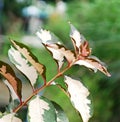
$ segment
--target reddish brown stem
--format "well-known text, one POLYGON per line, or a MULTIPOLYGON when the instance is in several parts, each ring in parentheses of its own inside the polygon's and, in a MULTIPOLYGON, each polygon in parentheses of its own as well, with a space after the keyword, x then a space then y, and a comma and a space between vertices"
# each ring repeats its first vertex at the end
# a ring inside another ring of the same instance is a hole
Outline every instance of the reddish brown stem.
POLYGON ((34 91, 31 96, 30 96, 23 102, 19 105, 18 104, 17 108, 16 108, 12 111, 15 112, 15 113, 19 111, 23 106, 27 104, 30 99, 41 91, 48 86, 51 85, 52 82, 59 77, 65 73, 63 72, 65 72, 71 67, 73 63, 72 63, 64 69, 63 70, 63 71, 57 73, 50 81, 46 82, 46 84, 45 84, 41 87, 35 90, 34 91))

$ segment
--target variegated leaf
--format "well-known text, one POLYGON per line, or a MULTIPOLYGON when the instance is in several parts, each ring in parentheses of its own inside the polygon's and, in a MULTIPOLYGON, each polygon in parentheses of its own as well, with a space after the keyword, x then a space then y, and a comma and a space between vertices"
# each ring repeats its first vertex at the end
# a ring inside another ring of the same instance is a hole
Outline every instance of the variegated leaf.
POLYGON ((39 63, 38 59, 36 58, 26 46, 18 42, 11 40, 11 41, 13 45, 26 59, 29 63, 32 63, 30 64, 34 66, 34 67, 40 75, 43 75, 41 76, 45 79, 43 80, 46 81, 45 74, 45 66, 43 64, 39 63))
POLYGON ((85 39, 79 32, 71 23, 70 25, 71 29, 70 36, 74 46, 76 54, 80 54, 80 48, 81 44, 85 41, 85 39))
POLYGON ((75 57, 74 53, 70 50, 66 49, 64 46, 57 44, 53 43, 55 44, 53 44, 48 45, 47 43, 46 47, 48 50, 52 52, 53 56, 53 58, 58 62, 59 70, 61 68, 63 63, 64 63, 63 60, 64 62, 64 57, 67 59, 68 63, 72 63, 75 59, 75 57))
POLYGON ((14 72, 11 67, 7 64, 1 61, 0 62, 0 74, 9 82, 6 82, 6 85, 10 88, 11 92, 12 94, 14 89, 14 91, 18 97, 21 102, 21 92, 22 84, 20 80, 20 79, 17 78, 14 72))
POLYGON ((97 58, 93 56, 89 57, 88 57, 83 60, 79 60, 76 62, 74 63, 77 64, 82 65, 91 69, 95 71, 93 72, 97 72, 97 70, 101 71, 103 73, 108 76, 111 76, 104 65, 103 62, 102 62, 97 58))
POLYGON ((3 116, 2 117, 1 119, 0 117, 0 122, 22 122, 22 120, 16 117, 15 118, 15 113, 11 113, 7 114, 3 116))
POLYGON ((64 57, 67 59, 68 63, 72 63, 70 62, 74 61, 75 57, 74 53, 70 50, 66 49, 63 45, 59 44, 59 42, 55 43, 57 41, 58 41, 57 37, 53 35, 53 34, 48 31, 44 30, 41 29, 40 31, 36 33, 37 35, 40 39, 45 47, 52 53, 53 57, 57 63, 58 65, 59 70, 62 66, 64 62, 64 57))
POLYGON ((48 47, 46 48, 51 52, 52 52, 53 59, 55 60, 58 65, 59 70, 63 65, 64 61, 64 55, 62 53, 58 53, 60 52, 52 48, 48 47))
POLYGON ((68 87, 68 91, 70 95, 70 99, 73 104, 73 105, 79 112, 80 113, 83 120, 83 122, 88 122, 89 118, 91 117, 90 114, 90 109, 89 104, 91 104, 91 101, 87 98, 89 95, 90 94, 88 90, 80 81, 76 80, 73 79, 67 76, 65 76, 65 83, 66 83, 68 87))
POLYGON ((50 32, 46 30, 40 29, 40 31, 36 32, 36 34, 42 42, 42 43, 46 44, 53 39, 52 38, 52 37, 50 32))
POLYGON ((68 118, 65 113, 63 109, 56 103, 52 101, 53 106, 54 105, 57 117, 57 122, 69 122, 68 118))
POLYGON ((56 115, 54 107, 51 102, 47 99, 43 97, 39 97, 38 95, 36 96, 31 100, 30 101, 28 105, 28 121, 31 122, 56 122, 56 115))
POLYGON ((22 56, 20 52, 11 46, 11 47, 8 52, 8 55, 11 62, 25 75, 29 80, 32 86, 33 88, 36 82, 37 82, 38 74, 34 66, 29 64, 28 60, 27 60, 22 56))
POLYGON ((41 40, 42 43, 46 45, 47 44, 56 43, 60 43, 61 42, 58 37, 54 35, 54 34, 47 30, 39 29, 41 30, 36 32, 37 37, 41 40))
POLYGON ((88 57, 91 53, 91 48, 89 48, 89 43, 86 41, 85 41, 81 44, 80 48, 80 52, 79 56, 86 57, 88 57))
POLYGON ((10 95, 9 100, 9 104, 7 106, 6 111, 10 112, 14 112, 12 111, 20 104, 19 99, 13 88, 9 82, 5 79, 3 80, 2 80, 7 87, 8 87, 10 95))

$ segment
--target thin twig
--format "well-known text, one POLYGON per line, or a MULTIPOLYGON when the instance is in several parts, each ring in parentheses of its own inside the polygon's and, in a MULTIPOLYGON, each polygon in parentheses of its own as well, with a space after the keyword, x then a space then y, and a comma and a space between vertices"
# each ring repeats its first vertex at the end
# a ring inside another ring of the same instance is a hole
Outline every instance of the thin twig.
POLYGON ((60 72, 59 72, 49 81, 41 87, 35 90, 34 91, 31 96, 30 96, 23 102, 18 106, 16 106, 18 107, 14 109, 13 112, 15 112, 15 113, 19 111, 23 106, 27 104, 27 103, 30 99, 41 91, 48 86, 51 85, 52 82, 56 79, 62 75, 69 69, 71 68, 69 67, 71 67, 73 63, 72 63, 64 69, 60 72))

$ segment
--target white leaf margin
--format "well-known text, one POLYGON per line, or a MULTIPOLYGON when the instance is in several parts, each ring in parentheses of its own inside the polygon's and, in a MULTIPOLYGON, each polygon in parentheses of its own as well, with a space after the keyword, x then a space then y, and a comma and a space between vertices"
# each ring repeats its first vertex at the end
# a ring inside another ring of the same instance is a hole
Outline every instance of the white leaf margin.
POLYGON ((46 44, 50 44, 54 43, 61 44, 61 40, 53 33, 47 30, 41 29, 39 30, 41 31, 37 31, 36 34, 38 38, 39 38, 42 43, 46 45, 46 44))
POLYGON ((44 109, 49 110, 50 109, 48 103, 47 103, 40 99, 38 95, 37 94, 36 98, 31 101, 30 100, 29 107, 29 112, 30 122, 44 122, 43 113, 44 115, 44 109), (41 108, 43 109, 40 109, 41 108))
POLYGON ((8 52, 8 55, 10 60, 23 74, 29 79, 32 86, 34 86, 37 80, 38 76, 38 74, 35 68, 31 65, 32 66, 29 65, 27 60, 26 59, 22 57, 21 53, 11 46, 11 47, 8 52))
POLYGON ((11 97, 12 97, 12 101, 13 100, 19 99, 13 88, 10 83, 6 80, 3 80, 3 81, 8 88, 9 88, 11 97))
POLYGON ((60 51, 53 48, 47 47, 49 51, 50 49, 51 53, 52 51, 53 57, 58 63, 59 70, 61 68, 64 62, 64 56, 61 52, 60 54, 60 51))
POLYGON ((67 84, 68 88, 68 91, 70 95, 70 99, 74 107, 78 110, 81 115, 83 122, 88 122, 88 121, 90 118, 91 117, 90 112, 90 106, 89 106, 91 103, 91 101, 87 98, 89 95, 90 94, 88 90, 80 81, 72 79, 71 77, 65 76, 65 80, 63 81, 67 84))
POLYGON ((84 66, 91 69, 96 73, 97 72, 97 68, 85 60, 79 60, 74 63, 75 64, 76 64, 84 66))
POLYGON ((87 59, 81 60, 81 59, 75 62, 74 65, 76 64, 81 65, 82 65, 90 69, 91 69, 96 73, 98 69, 100 71, 109 77, 112 75, 108 72, 106 67, 104 63, 100 61, 97 57, 93 56, 90 56, 86 58, 87 59))
POLYGON ((37 37, 39 37, 39 38, 42 42, 42 43, 46 44, 48 40, 49 42, 52 38, 50 32, 46 30, 40 29, 41 30, 36 32, 37 37))
POLYGON ((28 107, 28 113, 27 117, 28 116, 27 118, 29 122, 48 122, 48 120, 51 121, 52 119, 52 122, 56 122, 55 119, 56 121, 56 116, 55 109, 51 102, 47 99, 41 96, 37 95, 29 102, 28 107), (49 116, 48 114, 49 112, 49 116))
POLYGON ((70 37, 74 39, 75 43, 74 41, 76 47, 79 48, 80 46, 83 42, 85 40, 78 30, 70 23, 71 30, 70 33, 70 37))
POLYGON ((11 113, 7 114, 3 116, 2 117, 1 119, 0 117, 0 122, 21 122, 23 121, 19 118, 15 117, 15 113, 11 113))

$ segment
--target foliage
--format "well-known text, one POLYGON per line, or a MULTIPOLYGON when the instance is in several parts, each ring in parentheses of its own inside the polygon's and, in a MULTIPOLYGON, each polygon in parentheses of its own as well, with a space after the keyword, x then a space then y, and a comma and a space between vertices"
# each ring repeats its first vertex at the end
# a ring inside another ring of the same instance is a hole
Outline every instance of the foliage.
POLYGON ((51 86, 55 86, 61 89, 71 102, 73 106, 80 114, 83 121, 84 122, 88 122, 91 116, 90 113, 90 106, 91 102, 88 98, 88 97, 90 93, 86 87, 79 80, 75 80, 69 76, 63 74, 68 70, 75 65, 82 65, 94 71, 95 73, 98 70, 105 74, 105 75, 110 76, 110 75, 107 70, 103 63, 96 57, 91 55, 91 49, 88 42, 78 31, 71 23, 70 25, 71 29, 70 36, 71 39, 74 47, 74 51, 67 49, 64 45, 59 42, 55 42, 57 38, 51 33, 49 31, 43 30, 42 29, 36 33, 39 38, 40 38, 41 42, 48 51, 52 54, 52 58, 54 59, 57 64, 57 71, 55 75, 51 79, 47 81, 46 75, 46 71, 47 67, 43 64, 38 61, 37 57, 33 55, 33 54, 27 46, 16 41, 12 40, 11 41, 12 45, 8 52, 9 58, 10 60, 16 67, 19 70, 26 76, 30 83, 33 91, 31 95, 25 100, 22 100, 22 82, 15 74, 10 65, 4 62, 0 61, 0 74, 4 77, 3 81, 6 85, 8 88, 10 92, 10 101, 5 113, 2 113, 2 115, 0 119, 1 122, 5 122, 8 120, 15 122, 19 121, 19 122, 23 121, 22 120, 19 115, 22 108, 25 106, 27 107, 26 116, 27 121, 32 122, 36 121, 37 122, 41 121, 42 122, 46 122, 50 121, 55 122, 67 122, 69 121, 66 115, 60 106, 56 103, 43 96, 39 95, 39 92, 42 92, 46 87, 46 89, 51 86), (60 77, 64 77, 64 82, 60 81, 64 84, 64 87, 58 82, 55 81, 60 77), (38 80, 41 80, 40 84, 37 84, 38 80), (43 79, 39 79, 40 76, 43 79), (17 118, 17 115, 18 111, 19 113, 17 118))
POLYGON ((119 63, 120 58, 119 53, 120 53, 120 49, 118 45, 120 45, 120 27, 120 16, 118 16, 118 13, 120 13, 120 8, 119 10, 120 2, 120 1, 116 0, 108 0, 110 1, 104 0, 106 1, 100 0, 96 0, 93 2, 81 2, 79 1, 75 3, 73 2, 69 2, 68 7, 68 15, 70 20, 75 24, 79 31, 80 31, 88 38, 86 39, 90 39, 90 43, 93 48, 93 51, 96 52, 96 55, 101 58, 110 65, 109 68, 111 72, 112 75, 111 80, 101 76, 101 74, 100 74, 95 77, 90 74, 91 80, 92 78, 92 82, 90 85, 88 77, 89 73, 85 71, 83 75, 86 82, 86 83, 91 90, 91 91, 94 95, 93 97, 94 105, 94 110, 98 110, 94 112, 93 122, 94 121, 100 121, 104 122, 109 121, 120 121, 119 117, 120 113, 120 107, 116 106, 120 103, 119 95, 120 79, 119 75, 120 69, 119 70, 120 65, 120 61, 119 63), (98 95, 99 93, 99 98, 97 97, 98 95), (88 74, 86 77, 86 73, 88 74), (101 112, 103 113, 101 116, 101 112))
MULTIPOLYGON (((120 49, 119 47, 120 43, 120 37, 119 35, 120 31, 119 26, 120 28, 120 18, 119 14, 120 8, 119 10, 120 2, 117 0, 111 0, 107 1, 99 0, 75 0, 73 1, 67 1, 68 9, 67 14, 67 18, 60 19, 59 17, 51 19, 45 24, 45 28, 55 33, 63 42, 66 46, 72 49, 72 45, 69 41, 69 37, 67 36, 69 31, 69 26, 66 25, 66 21, 71 21, 85 36, 89 41, 92 48, 92 52, 98 57, 108 64, 109 64, 109 69, 111 72, 112 76, 111 78, 107 78, 99 72, 95 75, 88 71, 83 67, 73 66, 70 70, 65 73, 67 74, 71 74, 72 77, 76 76, 82 80, 89 89, 92 95, 91 95, 93 103, 93 109, 94 113, 91 121, 97 121, 101 122, 111 121, 113 122, 120 121, 120 107, 119 105, 120 101, 119 97, 120 77, 119 73, 120 71, 120 55, 119 57, 120 49), (84 77, 80 78, 80 76, 80 75, 84 77)), ((73 114, 77 115, 76 111, 74 111, 70 105, 69 101, 64 101, 64 99, 67 99, 58 89, 51 86, 45 91, 44 95, 60 104, 65 110, 70 118, 71 122, 79 122, 79 116, 73 117, 73 114), (63 98, 59 99, 58 95, 63 98)), ((51 79, 55 75, 56 69, 52 67, 56 66, 52 59, 46 51, 42 49, 35 49, 31 48, 32 52, 37 56, 40 61, 44 63, 47 68, 46 72, 47 80, 51 79), (51 62, 51 65, 48 63, 51 62)), ((4 45, 2 47, 0 56, 2 55, 1 59, 5 58, 7 54, 6 54, 10 44, 8 40, 9 37, 19 41, 23 39, 16 34, 16 31, 12 28, 13 35, 8 35, 6 38, 8 39, 1 39, 4 41, 4 45)), ((8 27, 8 21, 12 21, 14 24, 14 20, 10 19, 7 14, 7 18, 3 20, 7 31, 8 31, 11 26, 11 22, 8 27)), ((9 2, 8 0, 3 0, 9 3, 7 8, 14 8, 13 2, 9 2)), ((20 13, 16 6, 15 12, 20 13)), ((20 4, 17 4, 19 8, 23 9, 20 4)), ((19 29, 17 32, 20 34, 21 32, 19 29)), ((63 80, 62 78, 58 80, 63 80)))

